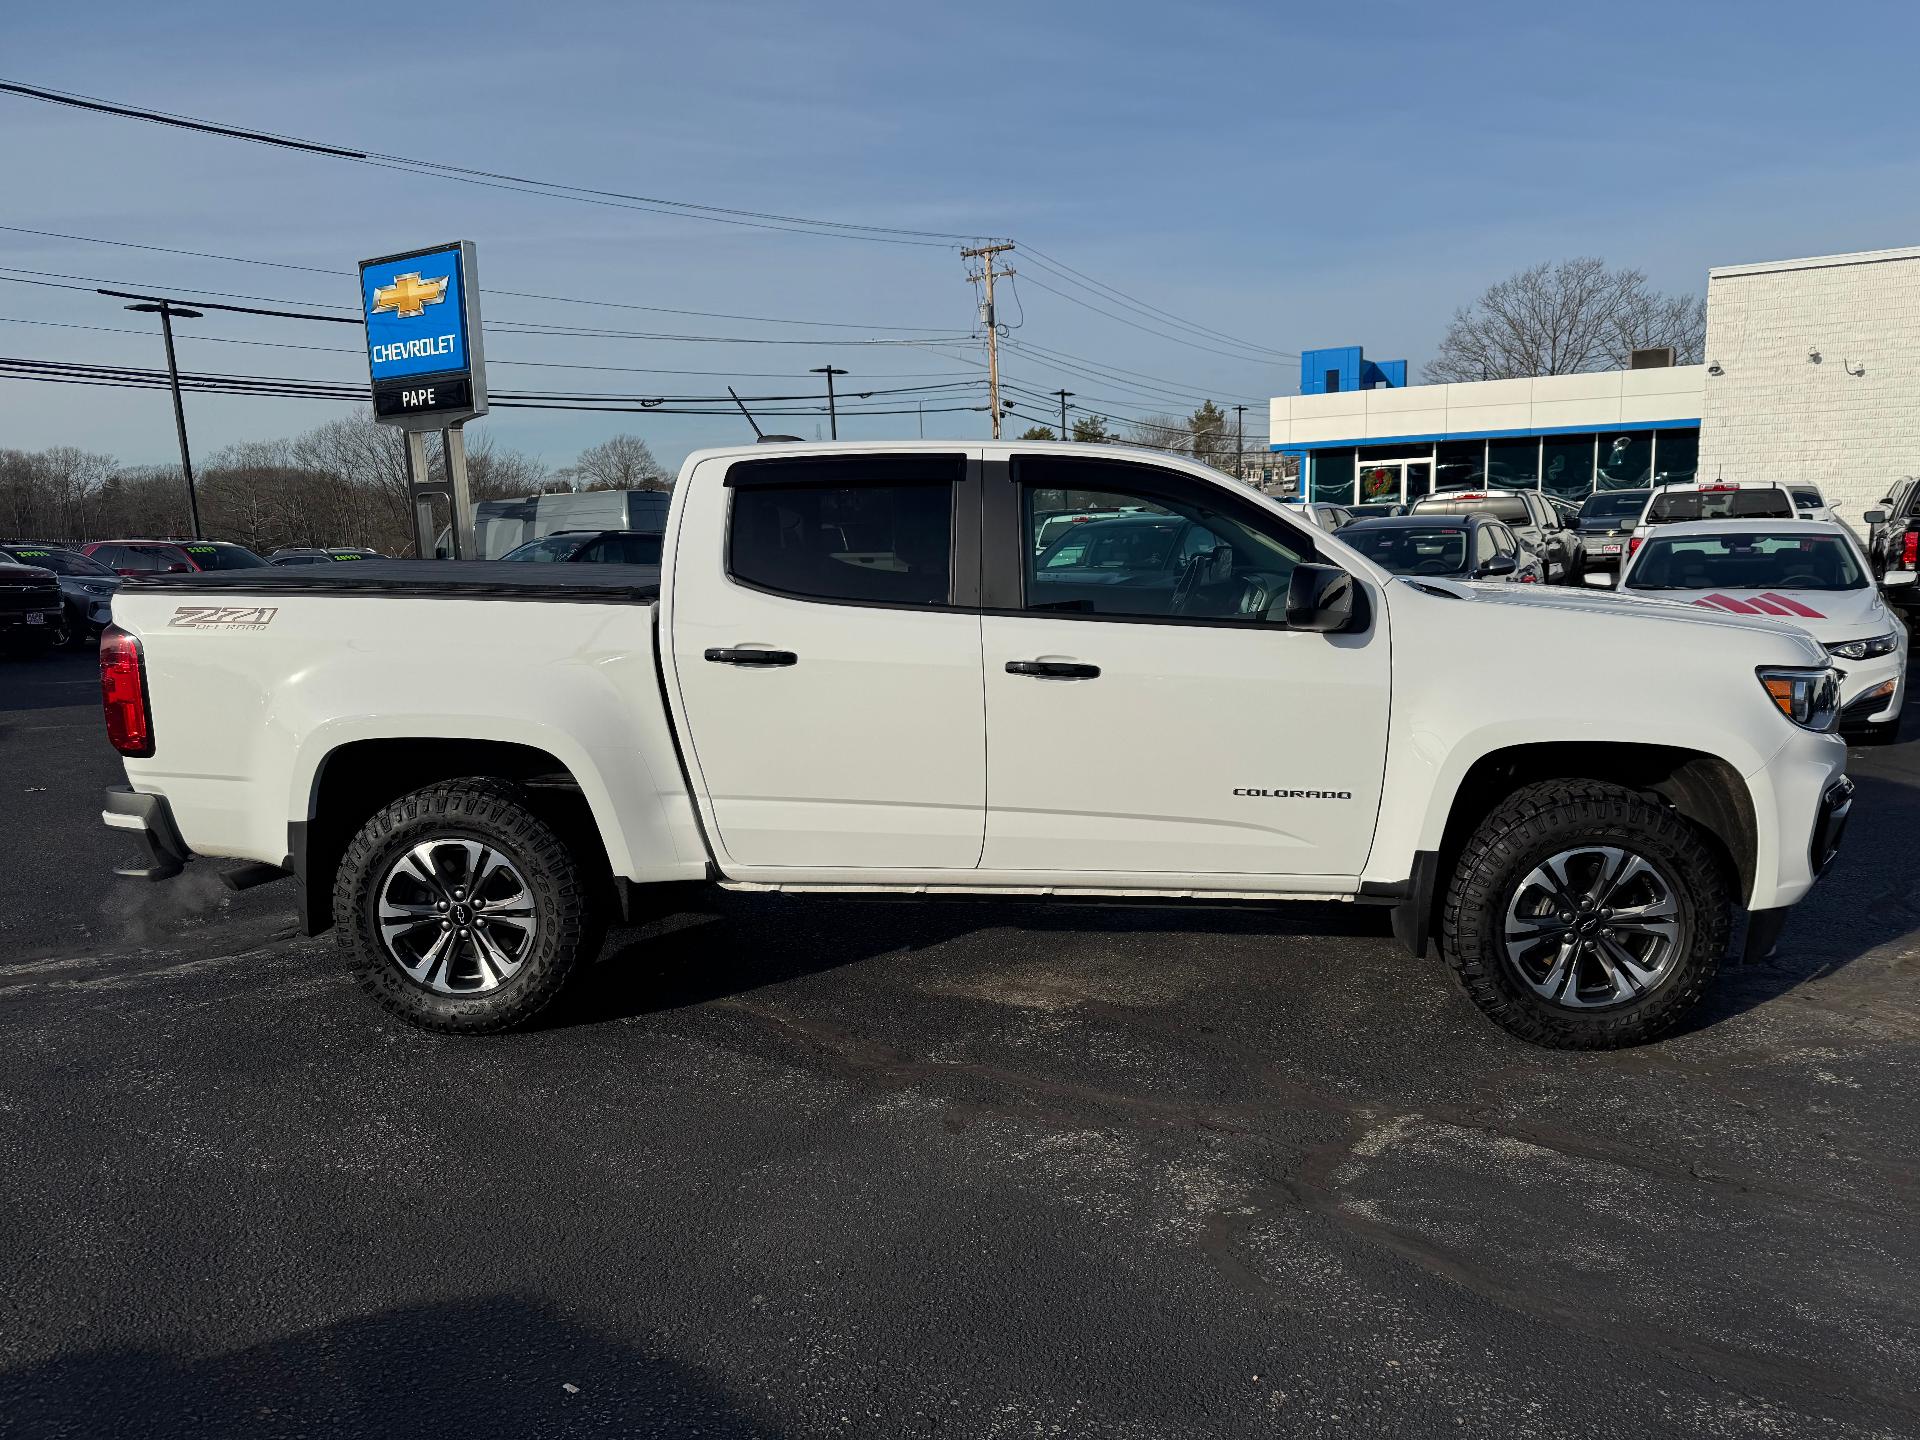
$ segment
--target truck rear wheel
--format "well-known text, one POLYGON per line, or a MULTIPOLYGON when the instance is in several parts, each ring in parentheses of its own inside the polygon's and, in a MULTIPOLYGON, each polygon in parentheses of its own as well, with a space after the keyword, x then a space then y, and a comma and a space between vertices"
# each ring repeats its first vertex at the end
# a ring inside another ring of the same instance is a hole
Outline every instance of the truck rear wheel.
POLYGON ((545 1010, 592 954, 598 935, 583 869, 565 841, 527 806, 523 791, 498 779, 464 778, 435 784, 402 797, 376 813, 351 841, 337 871, 334 903, 339 943, 360 986, 391 1013, 421 1028, 452 1033, 490 1033, 525 1026, 545 1010))
POLYGON ((1698 827, 1656 801, 1615 784, 1572 779, 1536 783, 1515 791, 1481 825, 1463 851, 1449 883, 1442 922, 1442 949, 1470 999, 1495 1022, 1519 1038, 1554 1049, 1609 1049, 1647 1042, 1671 1030, 1695 1008, 1716 974, 1728 941, 1731 885, 1723 860, 1698 827))

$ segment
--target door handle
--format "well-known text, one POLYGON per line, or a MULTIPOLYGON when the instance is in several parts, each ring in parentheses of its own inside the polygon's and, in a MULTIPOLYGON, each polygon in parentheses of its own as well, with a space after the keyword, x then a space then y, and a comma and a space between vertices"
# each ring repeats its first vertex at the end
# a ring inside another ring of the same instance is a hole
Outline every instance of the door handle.
POLYGON ((709 648, 704 651, 705 661, 742 666, 769 668, 791 666, 797 663, 797 656, 794 652, 783 650, 744 648, 709 648))
POLYGON ((1006 662, 1005 671, 1010 674, 1055 679, 1091 679, 1100 677, 1101 671, 1097 665, 1070 662, 1013 660, 1006 662))

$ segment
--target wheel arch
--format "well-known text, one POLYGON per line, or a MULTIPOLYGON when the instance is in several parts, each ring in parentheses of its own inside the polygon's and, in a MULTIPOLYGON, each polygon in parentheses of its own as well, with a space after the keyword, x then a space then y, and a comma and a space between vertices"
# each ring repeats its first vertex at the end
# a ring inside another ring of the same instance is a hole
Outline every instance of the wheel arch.
POLYGON ((1416 912, 1396 917, 1396 930, 1420 954, 1435 931, 1440 908, 1453 868, 1472 833, 1504 798, 1523 786, 1550 779, 1591 779, 1651 794, 1704 831, 1742 898, 1752 895, 1760 861, 1757 813, 1751 790, 1735 766, 1722 757, 1686 747, 1643 742, 1549 741, 1502 746, 1481 755, 1468 767, 1446 804, 1437 846, 1415 856, 1415 881, 1402 905, 1412 904, 1416 912))
POLYGON ((610 885, 614 871, 602 823, 573 769, 551 752, 524 742, 476 738, 432 737, 392 737, 351 740, 325 752, 314 769, 303 819, 290 823, 288 850, 299 891, 302 932, 313 936, 333 925, 332 901, 335 871, 352 838, 372 815, 400 796, 442 781, 467 776, 486 776, 511 782, 527 790, 537 814, 575 842, 582 860, 610 885))

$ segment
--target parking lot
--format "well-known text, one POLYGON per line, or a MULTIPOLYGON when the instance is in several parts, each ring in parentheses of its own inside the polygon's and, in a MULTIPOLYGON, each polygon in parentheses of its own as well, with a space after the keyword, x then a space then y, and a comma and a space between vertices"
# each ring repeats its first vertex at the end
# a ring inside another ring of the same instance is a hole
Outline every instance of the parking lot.
POLYGON ((1697 1028, 1657 1046, 1605 1055, 1530 1050, 1483 1022, 1434 960, 1414 961, 1388 938, 1385 912, 1336 906, 1189 910, 828 902, 737 896, 611 937, 602 965, 552 1025, 505 1039, 439 1039, 389 1022, 341 973, 330 938, 297 938, 287 885, 228 896, 202 865, 164 886, 112 879, 131 852, 98 824, 98 792, 120 775, 101 730, 91 658, 1 663, 0 1135, 8 1200, 0 1256, 0 1435, 436 1433, 966 1437, 1404 1434, 1885 1436, 1920 1431, 1919 1133, 1912 1092, 1920 1067, 1920 746, 1855 751, 1859 797, 1846 851, 1791 922, 1778 959, 1733 974, 1697 1028))

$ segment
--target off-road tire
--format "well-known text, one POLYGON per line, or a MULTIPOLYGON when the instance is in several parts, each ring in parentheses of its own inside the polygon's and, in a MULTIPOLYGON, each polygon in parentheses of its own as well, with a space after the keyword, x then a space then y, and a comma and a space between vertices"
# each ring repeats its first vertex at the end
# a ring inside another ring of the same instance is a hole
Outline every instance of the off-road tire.
POLYGON ((550 1007, 572 977, 593 959, 602 932, 584 866, 562 836, 529 808, 526 793, 515 785, 486 776, 444 781, 402 796, 373 815, 350 842, 336 872, 334 899, 338 945, 360 987, 390 1013, 419 1028, 446 1033, 490 1034, 528 1026, 550 1007), (477 840, 504 853, 524 876, 538 906, 539 927, 521 969, 493 991, 471 995, 442 995, 414 981, 385 950, 378 925, 376 888, 395 860, 413 846, 438 836, 477 840))
POLYGON ((1529 1043, 1556 1049, 1613 1049, 1649 1042, 1669 1032, 1696 1008, 1718 971, 1728 945, 1734 884, 1724 856, 1704 831, 1654 798, 1612 783, 1565 778, 1527 785, 1510 794, 1483 820, 1462 851, 1449 879, 1442 916, 1441 947, 1468 998, 1499 1026, 1529 1043), (1549 855, 1586 844, 1611 844, 1632 850, 1666 869, 1685 923, 1686 941, 1666 978, 1639 999, 1604 1009, 1570 1010, 1536 993, 1510 966, 1504 942, 1505 909, 1525 876, 1549 855))

